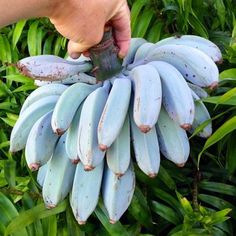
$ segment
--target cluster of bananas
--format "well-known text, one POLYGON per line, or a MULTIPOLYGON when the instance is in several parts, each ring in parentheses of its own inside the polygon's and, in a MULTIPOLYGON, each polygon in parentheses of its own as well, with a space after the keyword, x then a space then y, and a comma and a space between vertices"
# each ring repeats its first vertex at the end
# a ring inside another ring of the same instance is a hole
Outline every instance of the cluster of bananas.
MULTIPOLYGON (((151 177, 157 176, 160 163, 160 154, 181 167, 186 163, 190 150, 189 140, 186 131, 192 132, 202 123, 210 120, 210 115, 200 99, 208 95, 202 87, 213 89, 217 86, 219 73, 215 62, 220 62, 222 58, 220 50, 210 41, 197 36, 172 37, 153 44, 139 38, 132 39, 129 53, 123 61, 123 72, 109 80, 100 83, 88 73, 93 69, 90 61, 83 58, 76 61, 62 59, 55 56, 47 55, 25 58, 18 63, 18 68, 25 74, 36 80, 37 84, 41 86, 30 94, 24 102, 18 119, 12 131, 10 141, 10 151, 15 152, 25 148, 25 155, 28 166, 32 170, 38 170, 38 181, 42 188, 42 192, 45 203, 48 208, 54 207, 70 193, 70 203, 76 219, 80 224, 84 224, 96 207, 99 197, 100 189, 102 189, 103 202, 108 212, 111 223, 115 223, 127 209, 131 201, 135 186, 135 176, 131 159, 130 141, 132 141, 137 164, 144 173, 151 177)), ((210 121, 197 135, 207 138, 213 132, 210 121)))

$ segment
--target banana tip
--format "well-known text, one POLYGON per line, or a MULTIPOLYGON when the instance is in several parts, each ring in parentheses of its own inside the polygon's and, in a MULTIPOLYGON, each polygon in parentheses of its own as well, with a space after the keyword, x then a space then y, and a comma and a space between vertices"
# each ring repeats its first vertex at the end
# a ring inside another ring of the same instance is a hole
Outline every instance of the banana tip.
POLYGON ((115 224, 116 222, 116 221, 111 219, 108 221, 112 224, 115 224))
POLYGON ((33 171, 37 171, 39 169, 40 165, 39 163, 33 163, 29 165, 30 170, 33 171))
POLYGON ((78 224, 81 225, 85 225, 86 223, 86 221, 79 221, 78 219, 78 224))
POLYGON ((90 171, 94 169, 96 167, 94 167, 90 165, 85 165, 84 168, 85 171, 90 171))
POLYGON ((208 88, 211 90, 215 90, 218 86, 218 82, 213 82, 208 88))
POLYGON ((55 208, 57 206, 54 204, 49 204, 51 205, 46 205, 46 208, 49 209, 55 208))
POLYGON ((63 135, 65 132, 66 131, 58 128, 54 130, 54 133, 58 135, 59 136, 63 135))
POLYGON ((150 131, 151 129, 151 127, 147 125, 140 125, 139 128, 141 132, 146 133, 150 131))
POLYGON ((185 166, 185 163, 180 163, 176 164, 176 166, 181 168, 185 166))
POLYGON ((108 148, 106 145, 101 144, 100 143, 99 148, 101 151, 106 151, 108 148))
POLYGON ((72 164, 76 164, 75 165, 79 163, 81 161, 78 159, 73 159, 71 160, 72 164))
POLYGON ((123 173, 116 173, 115 175, 119 178, 123 176, 125 174, 123 173))
POLYGON ((191 126, 193 125, 186 123, 179 126, 185 130, 189 130, 193 127, 191 126))
POLYGON ((155 173, 150 173, 147 175, 151 178, 154 178, 158 175, 155 173))

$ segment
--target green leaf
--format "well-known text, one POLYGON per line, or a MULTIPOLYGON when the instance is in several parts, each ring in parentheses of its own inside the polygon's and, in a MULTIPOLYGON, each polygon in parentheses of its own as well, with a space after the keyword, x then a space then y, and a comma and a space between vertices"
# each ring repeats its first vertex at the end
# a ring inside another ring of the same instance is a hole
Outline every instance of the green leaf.
POLYGON ((102 224, 108 232, 110 235, 115 236, 129 236, 129 235, 125 228, 124 228, 120 222, 116 222, 115 224, 111 224, 109 223, 109 219, 107 215, 106 209, 104 207, 100 202, 95 210, 95 213, 98 218, 102 224))
POLYGON ((6 230, 6 236, 15 232, 20 228, 25 227, 37 220, 51 216, 65 211, 68 206, 68 202, 69 201, 65 200, 62 202, 56 207, 52 209, 46 209, 44 203, 39 204, 31 209, 25 211, 21 213, 16 217, 14 219, 7 227, 6 230))
POLYGON ((233 69, 228 69, 221 72, 219 77, 221 81, 222 80, 230 78, 235 79, 236 79, 236 68, 231 68, 233 69))
POLYGON ((202 181, 199 183, 199 187, 202 189, 207 190, 213 192, 215 192, 232 196, 236 196, 236 187, 234 186, 222 183, 206 181, 202 181))
POLYGON ((149 1, 147 0, 137 0, 137 2, 136 0, 132 6, 131 13, 131 27, 133 31, 136 25, 137 18, 138 18, 141 11, 143 7, 149 3, 149 1))
POLYGON ((236 219, 236 206, 235 206, 227 201, 223 199, 216 196, 209 195, 205 194, 199 194, 198 196, 199 200, 200 200, 218 209, 222 210, 226 208, 228 208, 232 209, 232 210, 231 214, 232 218, 236 219))
POLYGON ((60 36, 59 35, 56 39, 54 46, 53 54, 57 56, 58 56, 61 49, 61 47, 62 37, 60 36))
POLYGON ((11 112, 17 112, 18 108, 19 108, 18 105, 10 102, 4 102, 0 103, 0 110, 3 110, 11 112))
POLYGON ((222 104, 223 104, 229 100, 234 97, 236 97, 236 88, 233 88, 231 89, 221 96, 220 97, 218 101, 217 100, 217 105, 222 104))
POLYGON ((142 194, 141 190, 137 187, 136 186, 135 190, 131 203, 128 209, 128 210, 133 217, 141 224, 150 229, 152 226, 152 219, 151 212, 146 199, 144 195, 142 194))
POLYGON ((156 202, 157 201, 152 201, 152 209, 155 213, 159 215, 166 220, 175 225, 178 225, 180 223, 180 219, 178 215, 176 213, 172 208, 166 206, 166 205, 156 202))
POLYGON ((158 176, 163 183, 165 183, 165 184, 169 189, 174 190, 176 189, 176 185, 174 181, 170 175, 169 174, 167 170, 165 170, 165 169, 161 164, 160 166, 158 176))
POLYGON ((33 22, 30 26, 28 31, 27 40, 28 48, 30 56, 36 56, 37 54, 37 44, 38 38, 37 40, 38 32, 38 27, 39 21, 37 20, 33 22))
POLYGON ((133 32, 134 37, 139 37, 143 38, 146 34, 152 20, 154 16, 154 12, 152 8, 150 8, 146 7, 142 13, 142 14, 139 19, 138 23, 135 30, 133 32))
POLYGON ((207 29, 205 27, 201 22, 195 15, 191 13, 190 15, 189 13, 189 16, 188 21, 192 28, 201 36, 205 38, 209 38, 207 29))
POLYGON ((43 236, 57 236, 57 219, 56 215, 52 215, 48 217, 47 217, 43 219, 42 218, 43 232, 43 236))
POLYGON ((12 160, 6 160, 4 163, 4 173, 7 183, 8 181, 9 187, 15 187, 15 184, 16 180, 15 182, 16 172, 16 162, 12 160))
POLYGON ((187 199, 187 198, 184 197, 176 191, 176 194, 186 214, 192 215, 191 214, 193 213, 193 209, 190 203, 187 199))
POLYGON ((225 20, 226 15, 226 11, 225 6, 223 0, 215 0, 214 2, 216 11, 220 21, 222 30, 224 30, 225 20))
POLYGON ((55 35, 51 35, 45 40, 43 48, 43 54, 52 54, 52 47, 53 43, 52 45, 55 35))
POLYGON ((198 158, 198 167, 199 165, 199 164, 201 156, 205 150, 220 140, 224 137, 231 132, 236 129, 236 115, 228 120, 213 133, 211 137, 209 137, 204 146, 201 152, 199 153, 198 158))
POLYGON ((23 85, 19 87, 14 90, 13 89, 13 93, 24 92, 34 90, 38 87, 37 86, 33 84, 26 84, 24 85, 23 85))
POLYGON ((150 42, 154 43, 158 42, 161 38, 161 34, 164 26, 164 23, 162 22, 158 22, 154 24, 153 25, 150 29, 147 36, 147 40, 150 42))
POLYGON ((18 21, 15 27, 13 32, 12 43, 13 48, 15 48, 18 41, 19 40, 22 33, 24 27, 27 21, 28 20, 23 19, 23 20, 18 21))
MULTIPOLYGON (((208 97, 201 100, 208 103, 219 104, 220 104, 219 101, 221 98, 221 96, 211 96, 213 97, 208 97)), ((236 96, 234 96, 230 98, 226 101, 221 104, 223 105, 231 105, 235 106, 236 104, 236 96)))
POLYGON ((6 79, 12 81, 18 82, 26 84, 33 84, 34 82, 33 80, 28 77, 25 76, 20 74, 13 74, 5 76, 6 79))
POLYGON ((235 143, 236 137, 236 133, 235 131, 231 133, 229 138, 227 142, 226 155, 226 169, 228 170, 229 174, 229 175, 233 175, 236 170, 236 147, 235 143))

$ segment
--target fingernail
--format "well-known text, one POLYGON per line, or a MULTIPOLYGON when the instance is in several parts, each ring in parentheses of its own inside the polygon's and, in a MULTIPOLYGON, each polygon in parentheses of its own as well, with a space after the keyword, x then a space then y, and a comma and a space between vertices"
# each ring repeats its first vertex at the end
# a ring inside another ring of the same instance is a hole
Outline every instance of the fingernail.
POLYGON ((76 59, 80 57, 81 54, 77 52, 73 52, 75 53, 71 53, 70 56, 72 59, 76 59))

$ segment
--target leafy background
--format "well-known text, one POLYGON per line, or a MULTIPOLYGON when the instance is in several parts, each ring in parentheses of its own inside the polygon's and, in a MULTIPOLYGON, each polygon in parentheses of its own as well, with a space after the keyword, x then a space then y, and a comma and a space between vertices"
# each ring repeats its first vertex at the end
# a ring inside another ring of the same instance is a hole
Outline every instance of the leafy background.
POLYGON ((95 212, 89 219, 85 226, 79 226, 75 221, 66 199, 54 209, 46 211, 43 203, 39 186, 36 181, 36 174, 29 171, 25 162, 23 152, 14 154, 9 153, 9 136, 12 128, 18 117, 19 109, 30 92, 36 88, 31 80, 19 74, 13 65, 20 59, 30 55, 51 54, 65 57, 67 40, 58 34, 47 19, 22 20, 13 25, 0 29, 0 36, 0 152, 0 235, 51 235, 145 235, 189 235, 236 235, 236 144, 236 70, 235 66, 236 62, 236 0, 231 0, 129 0, 131 15, 132 37, 142 37, 150 41, 155 42, 170 35, 195 34, 209 39, 216 43, 222 50, 224 61, 219 67, 220 71, 220 85, 218 89, 211 93, 211 97, 204 99, 212 117, 214 133, 208 140, 203 140, 195 136, 190 137, 191 147, 191 154, 186 166, 180 169, 163 158, 158 176, 154 179, 150 179, 135 167, 137 181, 137 185, 131 205, 120 221, 114 225, 109 224, 103 204, 100 202, 95 212))

